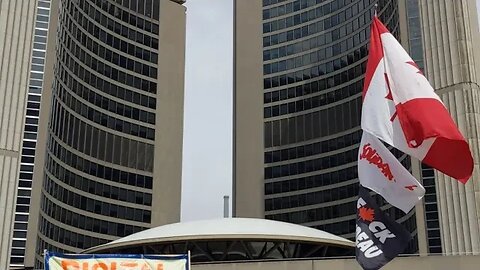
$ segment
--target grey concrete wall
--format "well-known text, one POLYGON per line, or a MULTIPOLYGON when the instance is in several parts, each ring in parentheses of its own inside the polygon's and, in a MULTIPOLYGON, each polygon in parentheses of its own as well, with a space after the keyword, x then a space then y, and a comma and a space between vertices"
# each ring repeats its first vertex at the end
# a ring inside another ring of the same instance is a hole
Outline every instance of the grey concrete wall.
POLYGON ((233 216, 242 217, 264 218, 264 171, 263 166, 264 162, 263 113, 263 70, 262 53, 263 49, 262 32, 262 1, 258 0, 247 1, 243 0, 234 0, 234 80, 233 85, 234 89, 233 114, 233 186, 233 216))
POLYGON ((160 0, 159 58, 157 100, 155 143, 155 156, 152 209, 152 227, 180 221, 182 164, 183 124, 184 90, 185 50, 185 42, 186 24, 185 7, 169 0, 160 0))
POLYGON ((480 50, 478 49, 480 36, 478 30, 475 0, 441 1, 420 1, 421 19, 425 53, 425 61, 427 69, 427 77, 443 101, 465 137, 469 143, 474 159, 474 172, 472 178, 464 185, 443 174, 436 172, 436 183, 443 251, 447 254, 480 254, 480 155, 479 151, 480 143, 479 139, 480 125, 480 97, 479 93, 480 69, 480 50))
POLYGON ((15 213, 15 200, 17 192, 20 161, 20 154, 26 105, 26 99, 28 87, 28 77, 30 65, 34 20, 36 1, 26 0, 0 0, 0 7, 0 215, 3 219, 0 223, 0 269, 7 269, 9 264, 10 248, 13 229, 13 221, 15 213))
MULTIPOLYGON (((293 261, 271 262, 242 263, 222 264, 214 264, 192 265, 193 270, 280 270, 289 270, 293 269, 298 270, 360 270, 362 269, 354 259, 333 259, 331 260, 315 260, 293 261)), ((477 270, 480 266, 480 256, 429 256, 427 257, 409 257, 397 258, 385 266, 382 270, 448 270, 456 269, 469 270, 477 270)))

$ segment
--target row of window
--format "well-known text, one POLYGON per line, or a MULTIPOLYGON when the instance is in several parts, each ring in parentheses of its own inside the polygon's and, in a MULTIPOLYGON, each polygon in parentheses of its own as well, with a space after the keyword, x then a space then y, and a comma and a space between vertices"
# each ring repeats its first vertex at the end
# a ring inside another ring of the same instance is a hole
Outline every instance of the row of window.
MULTIPOLYGON (((321 4, 326 0, 296 0, 285 4, 270 8, 263 8, 263 20, 265 20, 291 13, 321 4)), ((263 6, 269 5, 273 1, 267 0, 263 0, 263 6)), ((345 4, 345 0, 341 0, 343 4, 345 4)), ((349 1, 347 0, 347 5, 349 1)), ((281 0, 277 2, 282 2, 281 0)))
POLYGON ((282 197, 269 199, 265 199, 265 210, 268 211, 292 208, 305 206, 340 200, 349 198, 354 197, 358 195, 358 182, 345 186, 320 191, 282 197))
MULTIPOLYGON (((287 1, 289 0, 263 0, 262 2, 264 7, 265 6, 275 4, 287 1)), ((302 0, 301 1, 305 2, 308 0, 302 0)), ((297 0, 295 1, 299 1, 301 0, 297 0)))
MULTIPOLYGON (((328 59, 329 54, 336 55, 351 49, 369 39, 370 31, 366 23, 371 20, 371 14, 364 14, 341 26, 329 32, 304 40, 271 49, 264 50, 263 57, 265 61, 287 56, 313 49, 318 49, 319 46, 330 45, 330 47, 325 48, 325 53, 321 53, 318 58, 323 59, 321 55, 326 54, 328 59), (346 36, 350 37, 332 45, 333 42, 346 36)), ((323 21, 294 30, 292 30, 263 38, 264 47, 283 43, 288 41, 295 40, 305 37, 317 32, 318 29, 324 29, 323 21)), ((389 22, 388 27, 394 31, 398 21, 395 16, 389 22)))
POLYGON ((73 5, 68 9, 70 14, 74 21, 79 23, 85 30, 90 33, 94 32, 98 33, 102 28, 110 30, 128 40, 136 42, 156 50, 158 50, 158 38, 153 36, 150 34, 145 34, 130 27, 119 23, 117 19, 110 18, 95 8, 95 5, 91 5, 85 1, 81 1, 83 7, 73 5))
MULTIPOLYGON (((339 236, 347 234, 352 234, 356 229, 356 221, 355 219, 352 219, 348 220, 334 223, 324 224, 316 226, 313 226, 317 229, 331 233, 339 236)), ((354 241, 355 241, 355 237, 353 237, 349 240, 354 241)))
MULTIPOLYGON (((40 234, 53 241, 72 247, 81 249, 85 249, 107 243, 109 240, 99 238, 78 233, 72 232, 63 228, 57 226, 49 222, 42 216, 40 216, 39 224, 40 234)), ((37 248, 38 249, 37 254, 43 254, 42 248, 51 251, 71 253, 72 251, 63 250, 38 239, 39 244, 37 248)), ((40 266, 44 264, 42 262, 37 269, 44 269, 40 266)))
MULTIPOLYGON (((289 164, 267 167, 264 169, 265 173, 265 179, 279 178, 286 176, 294 175, 322 170, 350 163, 358 160, 358 148, 357 148, 340 153, 320 158, 298 162, 289 163, 289 164)), ((392 148, 391 152, 399 159, 401 163, 405 168, 410 169, 411 167, 411 163, 409 158, 406 158, 405 154, 393 148, 392 148)), ((341 179, 334 179, 330 180, 333 181, 338 180, 339 181, 341 179)), ((336 173, 329 176, 335 177, 336 173)), ((341 176, 339 173, 338 176, 340 178, 341 176)))
MULTIPOLYGON (((359 91, 351 92, 349 90, 350 87, 346 86, 346 87, 328 93, 310 97, 304 99, 282 104, 264 108, 264 118, 268 118, 305 111, 321 107, 326 106, 335 102, 343 101, 345 99, 349 97, 359 93, 359 91)), ((339 106, 346 106, 345 115, 349 115, 348 110, 350 106, 344 105, 349 103, 348 102, 341 104, 336 105, 339 106)))
POLYGON ((440 231, 439 218, 437 204, 436 188, 435 183, 435 177, 434 172, 432 168, 426 165, 422 164, 422 176, 423 184, 425 188, 425 217, 427 224, 427 230, 428 248, 430 253, 441 253, 442 244, 440 238, 440 231))
POLYGON ((331 139, 318 142, 310 144, 287 148, 280 150, 266 151, 264 155, 264 163, 267 164, 300 158, 307 157, 333 151, 353 145, 360 143, 360 140, 362 132, 360 129, 351 133, 341 136, 336 137, 331 139))
POLYGON ((277 178, 281 177, 294 175, 317 171, 330 168, 339 166, 353 162, 358 159, 358 149, 351 149, 344 152, 328 156, 305 161, 297 162, 288 164, 269 167, 265 167, 265 179, 277 178))
MULTIPOLYGON (((83 93, 92 91, 98 94, 102 92, 121 99, 131 103, 152 109, 156 109, 156 99, 157 98, 133 91, 100 78, 90 73, 90 77, 85 81, 80 80, 80 79, 61 63, 56 68, 57 76, 60 75, 63 83, 67 84, 68 88, 74 90, 78 95, 83 97, 83 93)), ((128 114, 124 115, 128 117, 128 114)))
POLYGON ((322 89, 327 89, 364 75, 364 71, 366 67, 366 61, 363 61, 355 66, 354 66, 349 69, 337 74, 329 74, 340 69, 350 62, 354 63, 362 59, 366 60, 367 53, 365 46, 359 49, 358 49, 353 52, 353 59, 350 59, 352 55, 348 55, 335 60, 331 61, 308 68, 301 70, 291 72, 281 75, 268 78, 264 78, 264 90, 301 82, 322 77, 326 74, 331 76, 328 78, 323 78, 323 82, 319 82, 318 90, 322 89))
MULTIPOLYGON (((364 28, 358 31, 354 31, 349 27, 352 23, 349 23, 329 33, 294 43, 270 49, 264 50, 263 55, 263 60, 267 61, 294 55, 315 49, 315 51, 310 53, 310 61, 302 60, 301 64, 299 57, 303 57, 303 55, 293 57, 280 61, 264 65, 264 70, 266 73, 269 69, 271 73, 280 71, 280 67, 274 68, 276 63, 279 67, 282 62, 291 67, 297 68, 304 65, 321 61, 346 52, 353 48, 363 44, 369 40, 370 31, 368 28, 364 28), (342 37, 343 39, 335 43, 334 40, 336 41, 342 37), (319 47, 326 45, 326 47, 321 48, 319 47)), ((290 37, 288 33, 286 37, 290 37)))
POLYGON ((309 36, 326 30, 326 27, 330 26, 330 22, 337 18, 343 23, 346 20, 350 21, 328 32, 320 34, 308 39, 302 40, 292 44, 286 45, 276 48, 264 51, 264 60, 279 58, 283 55, 290 55, 311 49, 315 49, 319 46, 328 45, 335 47, 344 46, 344 52, 349 44, 351 49, 352 47, 360 42, 358 40, 360 35, 361 42, 365 40, 365 36, 369 35, 369 29, 365 26, 365 22, 371 20, 371 16, 368 14, 361 15, 354 18, 348 17, 346 19, 344 13, 340 13, 344 16, 337 15, 315 23, 293 30, 265 37, 263 40, 264 44, 269 46, 283 43, 309 36), (352 36, 349 40, 345 40, 341 43, 333 44, 338 40, 347 36, 352 36))
MULTIPOLYGON (((111 67, 107 65, 100 61, 93 59, 93 61, 89 63, 91 65, 87 67, 99 74, 116 81, 117 82, 122 84, 132 86, 134 85, 138 86, 144 83, 146 84, 149 81, 143 81, 145 80, 140 78, 132 75, 128 75, 124 72, 111 67), (127 79, 132 79, 131 83, 126 82, 127 79)), ((67 66, 73 67, 73 63, 80 63, 80 59, 73 56, 71 54, 65 47, 61 46, 62 50, 60 55, 67 55, 68 62, 62 62, 67 66)), ((90 73, 88 69, 84 71, 90 73)), ((79 74, 80 79, 81 78, 82 74, 79 74)), ((75 53, 81 53, 79 52, 72 52, 75 53)), ((79 56, 84 57, 85 55, 79 56)))
MULTIPOLYGON (((65 31, 66 35, 62 35, 62 41, 77 58, 81 60, 87 66, 92 68, 98 66, 98 62, 103 62, 105 60, 115 65, 153 79, 157 80, 157 68, 143 63, 140 61, 136 61, 101 45, 108 42, 108 34, 102 30, 100 33, 100 41, 104 43, 98 43, 86 35, 86 43, 82 44, 68 31, 63 26, 62 30, 65 31), (94 54, 94 48, 96 49, 94 54)), ((132 53, 137 57, 143 58, 143 55, 137 54, 134 45, 126 43, 124 46, 128 46, 127 50, 132 53)), ((97 72, 102 73, 102 72, 97 70, 97 72)))
MULTIPOLYGON (((373 8, 370 8, 371 3, 375 0, 365 0, 361 1, 356 1, 351 5, 349 6, 350 3, 340 6, 329 3, 304 12, 285 17, 275 20, 263 23, 263 32, 264 34, 288 28, 309 22, 316 21, 307 25, 310 26, 317 23, 321 19, 322 19, 324 27, 317 29, 317 31, 311 33, 311 34, 320 32, 336 26, 357 15, 366 12, 372 15, 370 11, 371 9, 373 13, 373 8)), ((363 26, 366 23, 362 23, 363 26)), ((303 38, 306 35, 302 35, 303 38)))
MULTIPOLYGON (((350 129, 357 128, 360 124, 360 116, 361 96, 356 99, 346 102, 339 106, 331 107, 322 111, 318 111, 268 122, 264 123, 264 138, 265 148, 287 145, 293 143, 301 142, 335 134, 350 129)), ((351 140, 357 141, 356 137, 351 140)))
MULTIPOLYGON (((332 85, 333 81, 335 78, 337 85, 353 79, 362 76, 366 65, 363 61, 354 67, 353 64, 363 59, 368 53, 366 50, 366 45, 354 50, 353 50, 348 54, 318 65, 318 58, 323 51, 324 50, 317 51, 304 55, 282 61, 264 65, 264 74, 266 75, 279 72, 287 71, 291 72, 282 75, 268 78, 265 79, 265 87, 272 87, 281 86, 297 82, 301 82, 312 78, 321 77, 326 74, 329 75, 333 72, 344 68, 349 67, 349 70, 344 70, 341 74, 331 75, 330 78, 324 78, 323 81, 319 81, 319 91, 332 86, 326 86, 325 83, 332 85), (296 68, 312 64, 317 64, 316 66, 294 72, 290 71, 296 68), (330 79, 332 82, 328 82, 327 79, 330 79)), ((337 52, 332 52, 337 56, 337 52)))
POLYGON ((145 171, 152 171, 154 155, 153 150, 153 145, 113 134, 92 126, 73 115, 55 100, 53 109, 59 114, 53 115, 51 130, 58 138, 68 145, 81 152, 89 156, 105 161, 127 167, 145 171))
MULTIPOLYGON (((157 20, 159 19, 159 6, 160 0, 115 0, 116 4, 123 7, 123 9, 127 9, 131 12, 135 12, 150 18, 157 20)), ((106 7, 105 2, 111 2, 113 1, 101 0, 95 0, 96 5, 99 6, 101 5, 106 7)))
POLYGON ((356 205, 356 201, 349 202, 330 206, 306 210, 295 211, 278 214, 270 214, 266 213, 266 219, 273 219, 273 220, 289 222, 299 224, 324 220, 332 219, 356 214, 357 210, 356 205))
MULTIPOLYGON (((103 0, 88 0, 87 3, 95 5, 105 12, 119 20, 120 20, 137 28, 153 34, 154 35, 159 35, 159 25, 155 22, 149 18, 147 19, 132 13, 135 12, 145 15, 145 12, 149 12, 148 13, 147 17, 151 17, 150 14, 153 10, 157 14, 159 1, 155 0, 153 9, 152 11, 152 0, 147 0, 147 2, 144 0, 138 0, 138 8, 135 9, 133 5, 131 8, 121 8, 117 6, 113 3, 109 1, 103 0)), ((80 7, 85 10, 87 9, 83 7, 84 3, 80 3, 80 7)), ((158 21, 158 16, 156 15, 154 19, 158 21)))
MULTIPOLYGON (((104 183, 108 181, 101 182, 88 179, 77 174, 63 167, 50 157, 48 157, 46 168, 55 177, 71 187, 93 194, 107 198, 131 203, 140 204, 148 206, 152 206, 152 194, 139 191, 130 190, 104 183)), ((131 184, 136 185, 136 179, 133 179, 131 184)), ((105 178, 101 178, 102 181, 105 178)), ((119 180, 115 181, 119 183, 119 180)))
MULTIPOLYGON (((151 51, 141 47, 137 44, 131 43, 134 39, 128 39, 124 40, 106 32, 106 31, 93 24, 88 24, 91 29, 85 29, 78 25, 78 23, 73 21, 74 20, 67 14, 63 16, 69 16, 69 20, 65 20, 66 26, 61 29, 68 29, 70 35, 81 42, 81 44, 85 44, 89 50, 102 57, 104 57, 98 52, 103 48, 107 48, 100 44, 105 44, 112 48, 140 59, 156 64, 158 61, 158 53, 154 51, 151 51), (103 43, 99 42, 101 38, 103 43), (90 38, 92 35, 95 39, 90 38), (88 32, 90 35, 87 35, 88 32)), ((107 29, 114 31, 115 24, 111 25, 109 24, 107 29)), ((61 35, 66 35, 64 31, 61 35)))
MULTIPOLYGON (((356 208, 357 200, 350 202, 323 207, 305 210, 295 211, 278 214, 268 214, 267 212, 266 218, 282 221, 286 221, 298 224, 306 223, 338 218, 352 215, 353 217, 357 211, 357 206, 356 208)), ((379 195, 372 195, 372 199, 374 199, 377 205, 382 208, 383 213, 397 220, 407 215, 399 209, 390 205, 383 207, 381 206, 387 205, 386 201, 379 195)), ((410 217, 402 223, 409 231, 413 232, 416 228, 415 224, 411 224, 410 217)), ((343 233, 341 234, 354 233, 355 230, 343 233)), ((409 213, 415 219, 414 211, 409 213)), ((326 224, 336 224, 334 222, 326 224)), ((351 219, 355 220, 355 216, 351 219)), ((357 193, 354 197, 359 194, 357 193)))
MULTIPOLYGON (((70 93, 59 81, 55 81, 55 96, 61 95, 57 97, 68 107, 79 115, 104 127, 127 134, 151 140, 155 140, 155 129, 140 125, 123 120, 117 118, 108 114, 103 113, 83 103, 72 95, 70 93)), ((154 121, 154 116, 152 113, 149 120, 147 112, 134 108, 133 110, 128 112, 133 118, 137 118, 148 121, 154 121)), ((94 92, 92 91, 88 98, 94 104, 101 102, 103 99, 95 100, 94 92)), ((116 108, 112 106, 111 108, 115 110, 124 106, 120 106, 116 108)))
POLYGON ((47 197, 42 197, 41 208, 45 214, 58 221, 70 226, 84 230, 113 236, 123 237, 146 229, 148 228, 120 223, 118 223, 96 219, 91 217, 82 215, 63 208, 50 201, 47 197))
MULTIPOLYGON (((152 81, 140 78, 132 75, 132 74, 120 71, 100 61, 95 61, 97 60, 91 62, 91 67, 85 68, 78 59, 69 54, 67 49, 63 46, 60 47, 62 48, 58 48, 59 59, 76 75, 83 80, 89 80, 94 79, 97 77, 104 77, 112 79, 114 82, 148 92, 155 94, 157 87, 157 83, 152 81), (92 74, 88 69, 97 70, 103 70, 100 76, 92 74)), ((93 84, 89 81, 86 81, 90 84, 93 84)))
MULTIPOLYGON (((301 98, 306 95, 308 95, 326 90, 325 93, 312 97, 309 102, 308 98, 303 99, 305 103, 298 105, 302 108, 312 108, 312 104, 320 104, 324 105, 339 101, 362 92, 363 86, 363 80, 359 79, 355 81, 350 81, 348 85, 338 89, 332 90, 336 85, 335 81, 339 82, 339 78, 335 79, 338 74, 331 77, 320 80, 318 80, 308 83, 304 83, 296 86, 274 91, 264 93, 264 104, 296 98, 301 98)), ((357 69, 350 70, 347 72, 357 72, 357 69)), ((355 75, 346 75, 350 78, 355 75)), ((289 109, 288 109, 288 111, 294 111, 289 109)), ((341 84, 346 82, 340 82, 341 84)), ((296 111, 300 111, 298 108, 296 111)))
POLYGON ((265 183, 265 195, 268 195, 295 191, 309 189, 317 187, 323 187, 355 179, 358 177, 358 171, 356 166, 321 174, 306 177, 302 177, 298 178, 270 183, 265 183))
POLYGON ((104 216, 107 216, 115 218, 140 222, 147 223, 151 223, 151 211, 149 210, 134 208, 93 199, 76 193, 66 189, 59 185, 46 174, 45 173, 43 184, 45 191, 57 200, 77 209, 104 216))
POLYGON ((33 172, 33 166, 34 162, 31 162, 33 157, 35 156, 36 141, 34 141, 24 140, 22 146, 22 162, 21 168, 31 167, 32 169, 30 172, 34 173, 33 172), (24 153, 26 154, 23 154, 23 151, 29 151, 24 153), (26 160, 23 160, 23 158, 26 158, 26 160))
MULTIPOLYGON (((63 69, 63 65, 59 65, 56 70, 62 77, 61 83, 63 87, 73 92, 84 100, 98 107, 116 114, 122 116, 150 124, 155 124, 155 115, 154 113, 143 110, 137 106, 132 106, 121 103, 99 94, 100 91, 96 89, 91 89, 85 86, 71 75, 69 71, 63 69)), ((130 92, 130 94, 133 94, 133 99, 130 95, 129 98, 134 100, 136 103, 153 101, 157 103, 155 98, 142 95, 130 92), (139 101, 144 98, 147 100, 139 101)), ((70 93, 66 93, 65 96, 70 96, 70 93)), ((64 95, 60 94, 63 100, 64 95)), ((67 102, 65 103, 69 104, 71 103, 67 102)), ((67 98, 67 100, 72 98, 67 98)))
POLYGON ((56 157, 60 157, 65 164, 80 171, 99 178, 132 186, 143 188, 152 189, 153 181, 152 177, 116 169, 93 162, 78 156, 61 146, 50 136, 49 143, 49 150, 48 154, 56 157))
MULTIPOLYGON (((111 16, 139 29, 153 34, 154 37, 158 36, 159 32, 159 28, 158 24, 149 18, 143 18, 142 16, 138 16, 138 14, 133 14, 133 10, 135 13, 135 9, 124 9, 120 8, 114 4, 109 1, 103 0, 89 0, 85 2, 91 5, 95 5, 105 12, 111 16)), ((80 3, 80 7, 84 10, 83 3, 80 3)), ((139 2, 139 7, 144 7, 144 5, 139 2)), ((136 12, 142 14, 144 12, 136 12)), ((148 8, 152 7, 149 4, 148 8)), ((144 2, 143 0, 139 1, 144 2)))

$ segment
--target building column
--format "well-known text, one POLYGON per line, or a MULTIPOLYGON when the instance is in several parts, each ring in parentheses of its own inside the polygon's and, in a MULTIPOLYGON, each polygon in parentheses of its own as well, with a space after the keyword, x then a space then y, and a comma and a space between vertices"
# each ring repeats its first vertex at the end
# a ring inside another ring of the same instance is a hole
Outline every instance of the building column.
POLYGON ((475 0, 460 0, 456 1, 444 0, 436 1, 429 0, 420 2, 420 6, 427 72, 427 76, 468 142, 474 159, 474 173, 466 185, 462 184, 454 179, 436 171, 436 183, 443 252, 448 255, 467 254, 480 254, 480 202, 479 147, 480 111, 478 107, 480 103, 479 89, 480 69, 480 53, 478 49, 479 39, 476 5, 475 0))

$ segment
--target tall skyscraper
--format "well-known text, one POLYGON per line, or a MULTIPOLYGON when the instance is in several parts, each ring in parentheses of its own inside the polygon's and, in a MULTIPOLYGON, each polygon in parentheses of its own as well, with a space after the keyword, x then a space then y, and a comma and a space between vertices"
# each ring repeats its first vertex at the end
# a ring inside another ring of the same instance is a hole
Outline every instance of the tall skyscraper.
MULTIPOLYGON (((258 181, 255 188, 264 189, 264 209, 266 218, 297 223, 313 227, 352 239, 354 238, 358 184, 356 165, 359 141, 361 137, 360 122, 361 94, 367 58, 370 26, 376 3, 380 18, 386 23, 393 34, 399 36, 399 14, 397 2, 365 0, 318 1, 314 0, 291 1, 265 0, 262 7, 251 8, 237 0, 236 21, 237 28, 236 53, 237 68, 235 120, 237 124, 252 119, 243 112, 251 109, 250 100, 237 98, 249 92, 257 92, 251 97, 259 98, 263 116, 255 109, 247 113, 257 112, 255 122, 263 117, 263 149, 256 153, 264 156, 261 164, 265 173, 255 178, 264 178, 264 182, 258 181), (262 42, 252 53, 263 58, 263 62, 254 59, 261 67, 256 69, 245 64, 241 51, 250 38, 262 42), (239 78, 263 68, 263 85, 243 87, 239 78), (252 13, 257 13, 256 27, 259 31, 242 32, 244 25, 251 22, 252 13)), ((385 209, 407 226, 415 237, 415 211, 405 216, 389 205, 385 209)), ((248 188, 241 182, 248 177, 242 176, 248 169, 237 163, 236 172, 236 190, 248 188)), ((241 127, 237 125, 237 138, 236 162, 247 162, 240 155, 244 149, 240 149, 241 127)), ((410 168, 410 160, 404 154, 396 153, 404 164, 410 168)), ((238 206, 241 193, 236 192, 238 206)), ((416 251, 416 240, 410 250, 416 251)), ((262 142, 254 142, 259 146, 262 142)))
MULTIPOLYGON (((437 90, 470 143, 478 165, 478 95, 474 94, 478 87, 480 51, 472 49, 479 39, 475 1, 469 0, 455 2, 435 3, 426 1, 350 0, 321 1, 315 0, 262 0, 247 4, 241 1, 235 2, 234 159, 234 215, 239 216, 263 216, 267 218, 303 224, 353 239, 355 228, 355 205, 358 184, 356 164, 360 129, 361 94, 367 57, 370 24, 376 4, 379 17, 412 55, 437 90)), ((392 149, 403 165, 424 181, 427 191, 424 202, 406 216, 387 204, 383 208, 411 231, 414 238, 407 252, 460 254, 474 253, 479 240, 479 209, 477 165, 471 181, 465 186, 450 179, 392 149)))
POLYGON ((41 107, 38 137, 33 174, 33 183, 27 239, 26 266, 41 267, 43 250, 77 252, 153 226, 179 221, 180 215, 181 168, 183 117, 184 50, 185 42, 185 8, 182 1, 164 0, 84 0, 52 0, 41 107))

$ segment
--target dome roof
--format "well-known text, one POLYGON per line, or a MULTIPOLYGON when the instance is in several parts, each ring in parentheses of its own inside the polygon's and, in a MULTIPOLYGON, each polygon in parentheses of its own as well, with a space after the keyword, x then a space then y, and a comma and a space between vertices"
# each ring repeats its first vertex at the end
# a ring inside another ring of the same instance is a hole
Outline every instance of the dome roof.
POLYGON ((225 218, 221 219, 205 220, 187 222, 183 222, 165 225, 153 228, 124 237, 106 244, 91 248, 85 251, 85 253, 94 253, 122 247, 182 241, 205 240, 217 241, 222 240, 236 239, 265 240, 273 241, 282 240, 286 241, 318 243, 347 247, 354 247, 354 243, 348 240, 320 230, 290 223, 281 222, 263 219, 243 218, 225 218))

